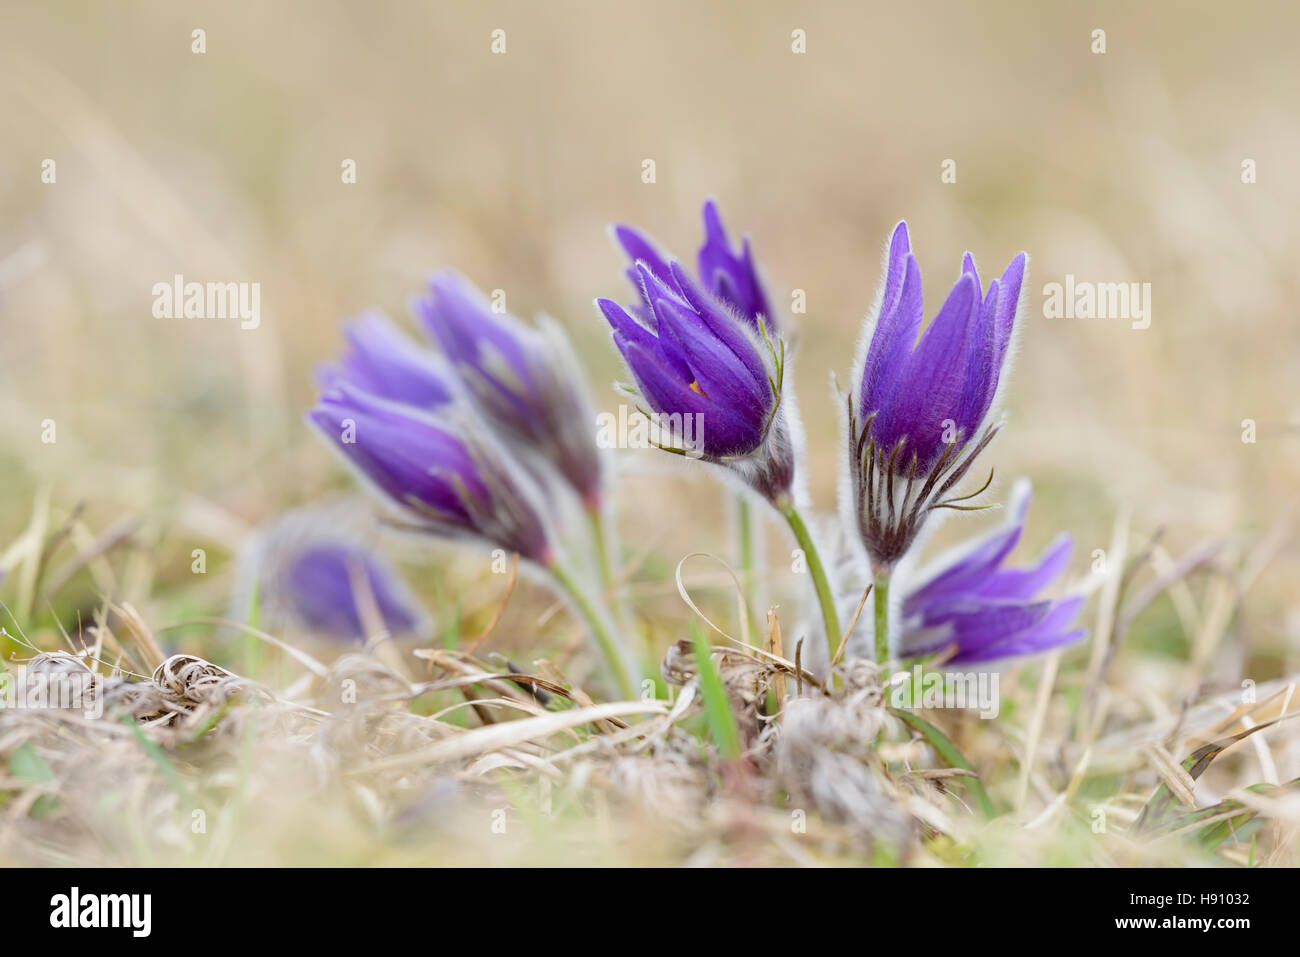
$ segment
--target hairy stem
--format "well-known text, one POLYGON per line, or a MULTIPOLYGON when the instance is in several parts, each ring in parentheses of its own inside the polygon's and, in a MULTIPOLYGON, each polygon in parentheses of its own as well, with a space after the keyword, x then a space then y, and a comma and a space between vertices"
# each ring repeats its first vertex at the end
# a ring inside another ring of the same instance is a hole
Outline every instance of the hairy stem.
POLYGON ((876 571, 873 590, 874 602, 874 610, 875 656, 877 663, 883 666, 888 662, 890 654, 888 627, 888 599, 890 584, 890 572, 888 568, 881 568, 876 571))
POLYGON ((803 519, 792 501, 787 497, 775 505, 786 519, 805 556, 818 598, 827 639, 830 662, 834 663, 843 635, 839 622, 833 594, 816 546, 803 519))
POLYGON ((634 634, 633 618, 625 597, 620 588, 623 571, 616 544, 615 525, 605 507, 598 503, 586 506, 586 511, 599 571, 601 590, 608 606, 612 608, 619 627, 626 635, 634 634))
POLYGON ((557 562, 549 567, 550 572, 584 618, 613 673, 621 693, 629 700, 636 699, 639 692, 637 668, 632 662, 626 649, 616 636, 605 614, 599 606, 594 603, 571 573, 557 562))
POLYGON ((736 510, 735 521, 737 553, 748 611, 749 639, 751 645, 761 646, 762 640, 758 616, 759 612, 757 572, 757 559, 756 520, 751 503, 743 494, 738 494, 735 499, 736 510))
POLYGON ((608 524, 602 507, 597 503, 586 508, 594 548, 599 569, 601 587, 605 594, 612 597, 616 583, 616 577, 611 555, 608 524))

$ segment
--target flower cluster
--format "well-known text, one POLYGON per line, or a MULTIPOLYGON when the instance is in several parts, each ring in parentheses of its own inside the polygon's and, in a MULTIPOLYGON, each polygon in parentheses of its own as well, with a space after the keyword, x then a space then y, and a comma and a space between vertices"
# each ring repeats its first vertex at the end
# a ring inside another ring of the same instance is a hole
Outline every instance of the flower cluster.
MULTIPOLYGON (((993 417, 1015 336, 1028 262, 1022 252, 985 289, 970 253, 943 305, 924 329, 920 271, 906 223, 898 223, 889 242, 878 300, 866 324, 845 397, 843 525, 860 545, 863 565, 875 589, 874 641, 878 660, 946 653, 951 660, 977 662, 1043 650, 1078 638, 1070 626, 1082 600, 1038 597, 1069 561, 1066 539, 1029 570, 1002 567, 1023 529, 1029 488, 1016 485, 1010 525, 976 541, 938 572, 890 599, 890 581, 938 510, 991 507, 969 503, 990 488, 992 476, 973 492, 959 487, 1000 427, 993 417)), ((598 520, 610 493, 579 364, 558 325, 546 319, 532 326, 496 311, 463 277, 446 271, 435 276, 412 309, 440 353, 417 346, 382 316, 368 315, 347 327, 348 351, 319 375, 325 391, 309 417, 320 432, 412 526, 431 533, 506 548, 550 571, 582 610, 610 660, 621 657, 596 605, 561 562, 553 521, 560 486, 598 520)), ((644 233, 625 225, 613 228, 634 294, 624 305, 606 297, 595 301, 631 379, 621 390, 658 423, 692 422, 692 429, 668 430, 663 449, 701 459, 738 486, 742 498, 755 495, 784 516, 803 553, 819 605, 828 650, 834 658, 842 640, 836 592, 821 562, 802 490, 799 417, 786 374, 787 344, 748 238, 734 245, 713 202, 703 208, 704 238, 692 268, 664 253, 644 233)), ((631 689, 631 669, 614 662, 625 692, 631 689)), ((334 574, 310 566, 302 576, 334 574)))
MULTIPOLYGON (((514 553, 549 573, 583 611, 625 694, 634 694, 636 666, 574 575, 561 565, 555 518, 564 511, 559 500, 566 487, 593 517, 599 539, 606 477, 592 426, 594 417, 571 346, 558 325, 546 319, 533 328, 507 315, 494 313, 487 301, 461 276, 442 272, 412 308, 441 353, 416 344, 381 315, 369 314, 345 327, 348 349, 337 363, 321 368, 318 377, 324 390, 307 419, 409 530, 514 553)), ((319 562, 306 567, 299 576, 338 574, 319 562)), ((602 537, 596 552, 607 551, 602 537)))

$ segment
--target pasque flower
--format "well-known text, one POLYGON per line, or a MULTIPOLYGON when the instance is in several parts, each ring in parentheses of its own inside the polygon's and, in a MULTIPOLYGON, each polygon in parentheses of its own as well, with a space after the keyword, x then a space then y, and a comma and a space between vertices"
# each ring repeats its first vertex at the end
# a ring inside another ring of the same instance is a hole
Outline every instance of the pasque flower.
POLYGON ((390 504, 403 513, 412 529, 508 550, 544 568, 570 597, 587 622, 621 689, 630 698, 638 692, 638 671, 634 660, 612 631, 603 612, 590 599, 585 588, 559 560, 544 515, 555 510, 529 475, 489 434, 483 423, 456 402, 432 414, 370 394, 345 384, 322 396, 308 416, 320 432, 390 504))
POLYGON ((418 631, 422 618, 405 586, 386 563, 361 549, 335 544, 306 548, 291 556, 277 572, 275 585, 297 618, 310 628, 337 638, 359 640, 367 636, 362 590, 368 591, 368 601, 372 601, 379 625, 390 635, 397 636, 418 631))
POLYGON ((615 226, 613 235, 633 262, 627 271, 639 300, 625 308, 608 299, 596 300, 637 387, 628 390, 658 423, 681 429, 672 450, 722 467, 780 511, 802 548, 819 600, 828 646, 833 654, 842 637, 833 595, 814 541, 796 503, 794 435, 799 425, 791 397, 784 393, 785 342, 774 330, 768 314, 768 304, 747 243, 739 256, 733 252, 714 203, 704 205, 706 239, 699 255, 700 278, 693 276, 680 262, 662 256, 648 238, 628 226, 615 226), (688 436, 683 427, 688 420, 699 425, 688 436))
POLYGON ((511 551, 546 567, 555 557, 530 481, 473 424, 449 415, 426 414, 413 407, 386 400, 345 384, 323 395, 308 416, 320 432, 371 485, 416 526, 433 534, 472 540, 511 551))
POLYGON ((954 506, 974 496, 947 497, 995 434, 997 426, 986 424, 1009 351, 1027 262, 1025 253, 1018 254, 1000 277, 983 290, 973 258, 967 252, 959 278, 938 313, 917 341, 923 316, 920 272, 905 223, 899 222, 890 241, 882 290, 855 363, 855 375, 847 401, 850 438, 849 454, 853 496, 852 509, 862 541, 876 568, 889 569, 905 554, 932 509, 954 506))
POLYGON ((1030 498, 1029 482, 1021 480, 1013 490, 1008 522, 948 557, 939 559, 936 572, 918 574, 919 584, 908 590, 902 604, 899 657, 918 657, 954 648, 950 663, 984 662, 1044 651, 1082 638, 1084 632, 1071 626, 1085 599, 1077 594, 1054 600, 1037 596, 1067 568, 1073 544, 1069 535, 1065 533, 1049 546, 1034 566, 1008 569, 1002 565, 1023 534, 1030 498))
POLYGON ((614 236, 633 262, 627 271, 640 300, 626 308, 606 298, 596 302, 611 327, 614 344, 624 358, 646 412, 671 425, 687 422, 699 424, 690 435, 682 428, 671 451, 682 452, 728 468, 771 502, 789 493, 795 472, 789 424, 782 400, 784 342, 774 336, 766 318, 766 303, 747 247, 739 259, 732 254, 715 209, 709 204, 704 215, 710 232, 700 255, 701 270, 713 287, 708 289, 679 262, 662 257, 648 238, 628 226, 615 226, 614 236))
POLYGON ((339 501, 290 511, 256 533, 241 547, 236 564, 236 585, 232 603, 232 617, 242 618, 255 601, 263 628, 274 630, 292 626, 335 639, 360 641, 382 634, 393 637, 429 632, 429 618, 399 574, 372 544, 376 532, 366 515, 349 502, 339 501))
POLYGON ((347 383, 372 394, 426 409, 433 409, 452 400, 452 392, 449 382, 449 372, 435 353, 417 344, 380 313, 370 312, 343 326, 348 348, 336 364, 324 366, 318 370, 318 379, 325 388, 347 383))
POLYGON ((544 317, 534 328, 509 315, 493 313, 488 301, 466 280, 454 272, 443 272, 430 279, 428 294, 415 302, 414 310, 427 331, 443 350, 481 413, 511 438, 520 441, 550 462, 576 491, 590 510, 599 506, 604 480, 601 454, 595 445, 594 412, 583 382, 583 375, 569 340, 559 325, 544 317))

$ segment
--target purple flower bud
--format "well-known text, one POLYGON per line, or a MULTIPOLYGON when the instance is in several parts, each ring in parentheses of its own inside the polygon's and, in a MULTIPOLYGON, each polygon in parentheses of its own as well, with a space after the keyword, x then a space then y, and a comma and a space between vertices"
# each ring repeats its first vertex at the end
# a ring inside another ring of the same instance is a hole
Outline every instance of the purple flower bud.
MULTIPOLYGON (((790 489, 794 467, 789 425, 782 402, 785 342, 771 336, 761 313, 741 315, 736 303, 706 290, 679 262, 663 259, 645 236, 627 226, 616 226, 613 235, 635 263, 629 268, 641 301, 625 309, 607 298, 596 302, 612 329, 612 339, 623 357, 647 409, 674 427, 679 447, 673 449, 729 468, 772 501, 790 489), (699 423, 688 436, 683 422, 699 423)), ((762 296, 749 262, 731 257, 714 210, 711 220, 717 225, 700 257, 725 296, 762 296), (752 281, 748 286, 740 281, 746 274, 752 281)), ((706 207, 706 222, 710 221, 711 204, 706 207)))
POLYGON ((297 618, 312 629, 342 639, 363 640, 367 632, 359 591, 367 589, 384 630, 393 637, 417 631, 421 617, 404 585, 389 566, 378 558, 359 549, 333 545, 304 549, 293 556, 278 572, 276 584, 297 618))
POLYGON ((326 389, 346 383, 372 394, 429 410, 449 402, 453 396, 448 381, 448 373, 435 353, 421 347, 400 331, 393 323, 380 313, 371 312, 345 325, 343 332, 350 346, 335 366, 325 366, 318 371, 318 379, 326 389))
POLYGON ((886 568, 898 561, 912 543, 930 511, 962 500, 945 498, 995 434, 997 426, 985 426, 1008 355, 1027 264, 1024 252, 1015 257, 1002 276, 983 290, 972 256, 967 252, 960 277, 938 313, 917 341, 923 317, 920 272, 905 223, 899 222, 891 238, 882 287, 869 334, 860 347, 853 384, 847 399, 850 439, 850 464, 858 528, 873 562, 886 568))
POLYGON ((954 664, 989 661, 1044 651, 1080 639, 1085 632, 1071 627, 1084 601, 1082 594, 1053 599, 1037 597, 1068 565, 1073 543, 1068 533, 1060 536, 1031 568, 1003 568, 1003 563, 1022 536, 1031 494, 1029 482, 1021 480, 1013 490, 1010 522, 938 561, 941 571, 920 574, 921 584, 908 589, 902 605, 901 657, 915 657, 939 652, 955 644, 957 652, 947 661, 954 664))
POLYGON ((533 328, 506 314, 494 314, 484 297, 464 277, 448 272, 432 277, 429 294, 416 302, 413 309, 432 338, 440 345, 482 415, 511 437, 527 444, 558 470, 590 509, 599 505, 604 485, 603 462, 594 438, 595 415, 583 383, 583 374, 571 344, 559 324, 544 318, 533 328))
POLYGON ((274 631, 298 629, 341 640, 360 641, 371 638, 429 634, 430 620, 404 581, 375 547, 377 532, 367 514, 347 500, 290 511, 256 533, 240 549, 236 563, 236 584, 231 606, 231 618, 241 619, 256 600, 262 627, 274 631))
POLYGON ((466 538, 515 552, 542 565, 549 565, 554 556, 531 483, 478 427, 447 414, 433 415, 344 386, 321 397, 309 416, 320 432, 373 487, 426 531, 450 537, 466 538))

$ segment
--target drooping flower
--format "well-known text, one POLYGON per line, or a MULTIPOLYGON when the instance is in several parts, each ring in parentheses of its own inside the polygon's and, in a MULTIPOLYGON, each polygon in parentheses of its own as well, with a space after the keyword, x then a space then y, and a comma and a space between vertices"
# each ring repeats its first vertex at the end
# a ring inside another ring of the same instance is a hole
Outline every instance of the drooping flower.
POLYGON ((732 257, 714 210, 717 231, 711 231, 700 258, 718 293, 705 288, 680 262, 664 258, 644 235, 626 226, 615 226, 614 235, 633 262, 628 271, 640 300, 626 309, 607 298, 596 302, 612 329, 613 341, 626 362, 646 411, 673 436, 676 451, 727 467, 772 502, 789 492, 793 480, 794 458, 782 395, 785 345, 754 312, 741 311, 757 307, 763 298, 746 251, 744 260, 732 257))
POLYGON ((950 556, 938 559, 936 572, 918 574, 919 585, 907 589, 901 608, 900 657, 916 657, 936 653, 955 645, 955 651, 947 661, 954 664, 992 661, 1044 651, 1080 639, 1085 631, 1071 627, 1085 599, 1081 594, 1055 599, 1039 597, 1040 593, 1063 573, 1071 556, 1072 540, 1067 533, 1058 537, 1031 568, 1007 568, 1002 565, 1023 534, 1031 493, 1029 482, 1022 480, 1013 488, 1009 521, 950 556))
POLYGON ((906 553, 932 509, 947 507, 974 496, 947 497, 994 435, 998 426, 986 424, 1008 356, 1028 260, 1024 252, 1015 257, 1001 277, 983 291, 973 258, 967 252, 960 277, 932 322, 917 341, 923 317, 920 271, 905 223, 900 222, 892 234, 878 306, 859 351, 852 387, 847 398, 852 509, 862 541, 877 568, 889 569, 906 553))
POLYGON ((483 416, 550 462, 576 491, 588 508, 598 507, 603 492, 604 476, 602 459, 594 437, 595 414, 583 382, 583 374, 567 336, 558 324, 543 317, 534 328, 507 314, 495 314, 480 292, 457 273, 443 272, 431 278, 428 294, 416 301, 414 309, 428 333, 440 345, 483 416))
POLYGON ((322 396, 308 416, 322 435, 378 491, 422 530, 449 537, 467 539, 512 551, 547 567, 555 557, 532 483, 475 424, 450 413, 433 415, 344 385, 322 396))
POLYGON ((344 334, 350 346, 335 365, 323 366, 318 372, 318 380, 327 388, 346 383, 372 394, 428 410, 443 405, 453 399, 447 371, 435 353, 420 346, 399 330, 389 319, 377 312, 369 312, 344 326, 344 334))

